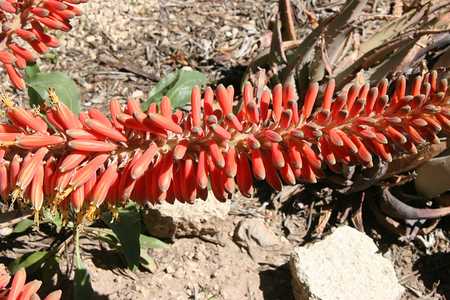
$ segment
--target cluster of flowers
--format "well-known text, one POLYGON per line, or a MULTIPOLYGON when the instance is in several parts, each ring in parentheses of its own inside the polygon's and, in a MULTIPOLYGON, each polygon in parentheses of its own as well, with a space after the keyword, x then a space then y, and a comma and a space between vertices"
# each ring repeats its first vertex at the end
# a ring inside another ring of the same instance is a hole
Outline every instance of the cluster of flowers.
POLYGON ((439 142, 438 132, 450 130, 450 95, 447 79, 439 79, 436 71, 415 78, 408 83, 403 75, 390 86, 386 79, 374 87, 354 85, 334 95, 334 80, 324 86, 320 107, 314 109, 319 91, 318 83, 311 83, 299 108, 293 86, 276 85, 271 92, 268 88, 254 89, 250 83, 244 86, 240 107, 234 107, 234 89, 220 85, 215 91, 207 87, 203 94, 197 86, 192 90, 191 111, 172 110, 170 99, 164 97, 159 105, 151 104, 147 111, 142 110, 139 101, 131 98, 123 108, 117 99, 110 102, 110 119, 94 108, 77 116, 50 91, 49 103, 42 110, 42 115, 15 105, 6 96, 2 97, 9 123, 0 124, 0 193, 3 199, 29 199, 37 212, 45 201, 62 209, 71 207, 76 211, 94 213, 105 201, 112 206, 130 200, 143 204, 165 201, 193 202, 197 198, 206 198, 209 182, 216 199, 223 201, 237 189, 245 196, 252 196, 254 180, 266 180, 275 190, 280 190, 283 184, 294 184, 300 182, 314 183, 322 176, 324 167, 339 173, 344 165, 372 166, 374 155, 389 163, 395 155, 407 152, 416 154, 420 145, 439 142))
MULTIPOLYGON (((11 278, 5 271, 0 274, 0 300, 39 300, 40 298, 37 294, 42 282, 38 280, 36 280, 26 283, 26 271, 22 268, 15 273, 10 287, 6 288, 11 278)), ((44 300, 60 300, 62 293, 59 289, 49 294, 44 300)))
POLYGON ((49 48, 54 48, 59 46, 59 41, 54 37, 46 33, 46 28, 67 31, 71 30, 70 19, 81 14, 81 11, 75 5, 87 2, 86 0, 0 0, 0 12, 2 29, 0 35, 0 61, 3 65, 11 81, 17 89, 24 89, 24 82, 20 73, 17 69, 24 69, 29 62, 34 62, 37 58, 36 54, 42 54, 48 51, 49 48), (25 47, 27 44, 29 48, 25 47))

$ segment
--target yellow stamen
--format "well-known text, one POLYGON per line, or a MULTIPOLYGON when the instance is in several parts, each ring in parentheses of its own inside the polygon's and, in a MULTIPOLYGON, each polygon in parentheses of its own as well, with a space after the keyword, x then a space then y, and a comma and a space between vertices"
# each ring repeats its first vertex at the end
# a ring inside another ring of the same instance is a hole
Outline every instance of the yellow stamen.
POLYGON ((12 199, 12 203, 13 203, 18 199, 24 198, 23 197, 23 192, 21 188, 20 187, 16 187, 10 194, 10 198, 12 199))
POLYGON ((93 221, 94 221, 97 215, 97 207, 94 205, 90 205, 86 212, 86 216, 85 214, 87 220, 92 222, 93 221))
POLYGON ((53 88, 49 88, 48 91, 48 95, 51 106, 53 106, 60 102, 60 100, 56 93, 56 90, 53 88))
POLYGON ((84 216, 85 216, 84 212, 81 211, 77 213, 76 220, 76 225, 80 225, 83 224, 84 216))
POLYGON ((4 105, 9 108, 12 107, 14 107, 14 103, 10 96, 4 91, 2 91, 4 90, 0 91, 0 100, 3 104, 4 105))
POLYGON ((34 215, 34 222, 37 227, 39 227, 40 221, 39 214, 39 210, 35 210, 34 215))
POLYGON ((69 187, 62 192, 58 192, 56 195, 54 199, 54 204, 57 205, 58 205, 72 193, 73 189, 73 187, 69 187))
POLYGON ((16 142, 14 141, 8 141, 6 142, 0 142, 0 148, 6 148, 16 145, 16 142))
POLYGON ((110 206, 110 211, 112 215, 111 223, 112 222, 116 222, 119 217, 119 211, 117 207, 116 206, 112 206, 111 208, 110 206))

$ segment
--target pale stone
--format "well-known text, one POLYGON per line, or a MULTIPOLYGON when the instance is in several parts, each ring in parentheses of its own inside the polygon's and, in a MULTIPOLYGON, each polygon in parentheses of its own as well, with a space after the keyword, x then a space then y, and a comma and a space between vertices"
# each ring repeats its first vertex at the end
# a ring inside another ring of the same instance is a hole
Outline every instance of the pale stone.
POLYGON ((215 200, 214 197, 209 197, 206 201, 198 199, 193 204, 181 203, 177 201, 173 204, 165 203, 154 205, 146 209, 144 217, 144 222, 150 235, 161 238, 167 238, 172 239, 176 237, 198 236, 205 235, 214 235, 218 233, 218 228, 221 228, 220 224, 224 222, 230 210, 230 200, 223 202, 215 200))
POLYGON ((322 240, 308 245, 296 248, 291 256, 290 265, 294 293, 296 300, 343 300, 354 299, 377 300, 395 300, 400 299, 404 289, 398 282, 392 263, 381 255, 376 245, 370 237, 348 226, 341 226, 322 240))

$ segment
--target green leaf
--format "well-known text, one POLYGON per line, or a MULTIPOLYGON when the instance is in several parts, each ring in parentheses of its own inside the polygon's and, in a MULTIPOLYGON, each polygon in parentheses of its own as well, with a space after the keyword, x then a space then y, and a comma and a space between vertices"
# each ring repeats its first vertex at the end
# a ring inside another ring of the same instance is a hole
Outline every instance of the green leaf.
POLYGON ((152 273, 155 273, 157 269, 157 266, 155 261, 146 251, 146 250, 141 249, 141 255, 140 260, 141 266, 152 273))
POLYGON ((53 213, 50 209, 44 209, 43 212, 43 216, 44 222, 49 222, 55 225, 57 233, 58 233, 61 231, 62 227, 62 218, 58 211, 53 213))
POLYGON ((169 245, 164 242, 156 238, 144 235, 145 234, 140 234, 139 238, 140 244, 141 249, 152 249, 165 248, 169 245))
POLYGON ((28 219, 24 219, 15 226, 13 232, 16 233, 20 233, 24 232, 34 224, 34 222, 32 220, 28 219))
POLYGON ((143 105, 143 109, 146 110, 151 103, 159 103, 164 95, 169 96, 173 108, 183 107, 190 102, 191 92, 192 88, 197 85, 200 86, 204 86, 207 82, 206 76, 200 72, 192 70, 179 69, 174 72, 169 74, 164 78, 150 91, 148 99, 143 105))
POLYGON ((27 66, 25 70, 25 81, 27 82, 36 76, 40 71, 39 66, 35 63, 27 66))
POLYGON ((121 250, 124 255, 128 265, 131 270, 135 270, 139 266, 140 254, 140 232, 141 230, 140 215, 134 206, 129 208, 119 210, 119 219, 112 223, 112 217, 110 213, 106 213, 102 215, 102 219, 112 230, 119 240, 121 245, 121 250))
POLYGON ((28 268, 34 266, 40 265, 46 258, 49 252, 45 251, 37 251, 29 254, 26 254, 22 256, 10 263, 9 267, 10 273, 14 273, 21 268, 28 268))
POLYGON ((83 262, 81 258, 80 252, 79 241, 79 232, 76 228, 75 239, 75 253, 74 257, 75 273, 73 285, 74 287, 73 300, 84 299, 93 299, 94 291, 92 287, 91 282, 90 275, 83 262))
POLYGON ((62 102, 66 104, 74 113, 78 114, 80 111, 80 98, 81 98, 79 89, 75 83, 67 74, 60 72, 42 73, 30 71, 31 77, 27 76, 25 80, 28 86, 28 93, 31 105, 36 106, 42 104, 48 97, 48 89, 53 87, 56 91, 56 93, 62 102))

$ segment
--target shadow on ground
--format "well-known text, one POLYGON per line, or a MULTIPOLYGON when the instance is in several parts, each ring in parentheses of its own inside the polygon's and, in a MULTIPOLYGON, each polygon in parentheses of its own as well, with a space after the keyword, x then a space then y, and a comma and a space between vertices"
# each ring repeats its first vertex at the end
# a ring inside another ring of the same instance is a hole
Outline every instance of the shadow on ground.
POLYGON ((288 263, 287 263, 274 269, 270 269, 259 272, 260 280, 260 285, 259 287, 263 292, 264 299, 269 300, 293 300, 294 298, 292 291, 291 284, 291 278, 288 263))

